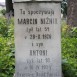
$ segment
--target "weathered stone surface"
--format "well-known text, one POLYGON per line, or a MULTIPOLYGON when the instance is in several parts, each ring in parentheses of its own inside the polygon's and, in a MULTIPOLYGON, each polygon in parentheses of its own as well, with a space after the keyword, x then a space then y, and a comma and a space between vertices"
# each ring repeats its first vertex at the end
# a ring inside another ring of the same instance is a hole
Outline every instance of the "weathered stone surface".
POLYGON ((16 53, 15 51, 16 59, 16 68, 15 77, 61 77, 61 37, 60 39, 61 35, 60 28, 61 28, 60 24, 61 18, 61 10, 60 3, 29 3, 14 3, 15 20, 15 39, 16 53))

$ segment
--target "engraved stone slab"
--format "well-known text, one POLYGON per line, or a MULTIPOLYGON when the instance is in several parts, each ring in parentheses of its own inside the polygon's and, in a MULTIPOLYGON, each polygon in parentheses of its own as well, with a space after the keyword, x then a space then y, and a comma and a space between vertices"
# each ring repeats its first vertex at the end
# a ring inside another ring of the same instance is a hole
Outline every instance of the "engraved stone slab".
POLYGON ((14 3, 15 20, 15 42, 16 50, 15 54, 16 60, 16 68, 15 77, 61 77, 61 39, 60 34, 61 36, 60 28, 61 14, 60 3, 14 3))

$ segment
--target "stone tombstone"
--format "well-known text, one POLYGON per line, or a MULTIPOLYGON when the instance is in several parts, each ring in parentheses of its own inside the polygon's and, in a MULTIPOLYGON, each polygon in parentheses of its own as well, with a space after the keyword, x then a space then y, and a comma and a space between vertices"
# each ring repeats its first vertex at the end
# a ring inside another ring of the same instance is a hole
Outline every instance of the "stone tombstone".
POLYGON ((61 74, 61 31, 60 33, 61 27, 61 6, 60 4, 61 0, 36 0, 38 1, 32 0, 34 1, 26 0, 14 0, 14 6, 15 24, 15 47, 16 51, 15 54, 16 64, 15 77, 59 77, 63 76, 61 74))

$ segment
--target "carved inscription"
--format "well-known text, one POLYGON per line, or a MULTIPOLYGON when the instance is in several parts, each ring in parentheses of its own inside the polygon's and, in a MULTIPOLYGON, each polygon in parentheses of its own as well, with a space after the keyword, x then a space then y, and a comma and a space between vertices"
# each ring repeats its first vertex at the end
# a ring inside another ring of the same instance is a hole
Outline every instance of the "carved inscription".
MULTIPOLYGON (((50 5, 52 4, 47 3, 47 6, 46 4, 38 3, 37 5, 33 3, 29 4, 31 3, 26 4, 28 3, 19 3, 19 5, 15 5, 15 7, 18 7, 17 11, 19 12, 15 14, 18 14, 18 16, 16 16, 16 32, 18 32, 20 33, 15 36, 17 36, 16 43, 17 41, 17 45, 15 46, 20 47, 16 49, 18 50, 16 51, 19 55, 16 60, 17 60, 16 63, 17 64, 16 69, 16 77, 61 77, 60 68, 59 69, 57 68, 61 65, 58 63, 58 64, 56 63, 58 59, 58 58, 54 57, 58 55, 56 53, 60 54, 59 47, 59 43, 56 40, 60 38, 55 36, 58 35, 59 30, 60 29, 56 30, 56 27, 58 27, 60 23, 59 21, 60 21, 59 17, 56 15, 59 10, 57 10, 58 8, 53 8, 58 5, 56 4, 50 5), (49 6, 51 7, 48 7, 49 6), (59 52, 59 53, 58 52, 59 51, 59 52)), ((57 6, 59 7, 59 5, 57 6)))

